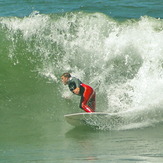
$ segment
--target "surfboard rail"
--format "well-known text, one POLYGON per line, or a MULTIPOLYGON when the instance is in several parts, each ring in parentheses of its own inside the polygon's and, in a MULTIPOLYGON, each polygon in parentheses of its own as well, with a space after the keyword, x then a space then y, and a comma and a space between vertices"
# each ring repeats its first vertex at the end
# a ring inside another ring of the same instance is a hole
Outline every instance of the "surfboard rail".
POLYGON ((100 122, 107 120, 116 114, 112 113, 102 112, 94 112, 92 113, 76 113, 64 115, 65 118, 67 122, 73 126, 77 127, 82 126, 87 126, 96 127, 98 126, 100 122))

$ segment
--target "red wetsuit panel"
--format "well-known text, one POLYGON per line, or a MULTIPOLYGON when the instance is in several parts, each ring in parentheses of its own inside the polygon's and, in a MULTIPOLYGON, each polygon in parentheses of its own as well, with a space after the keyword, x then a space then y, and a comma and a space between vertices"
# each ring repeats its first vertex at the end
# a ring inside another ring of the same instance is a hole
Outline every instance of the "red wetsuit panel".
POLYGON ((96 95, 95 91, 89 86, 82 83, 81 85, 84 89, 83 95, 82 95, 80 104, 80 108, 81 108, 86 112, 95 112, 96 103, 95 99, 96 95))

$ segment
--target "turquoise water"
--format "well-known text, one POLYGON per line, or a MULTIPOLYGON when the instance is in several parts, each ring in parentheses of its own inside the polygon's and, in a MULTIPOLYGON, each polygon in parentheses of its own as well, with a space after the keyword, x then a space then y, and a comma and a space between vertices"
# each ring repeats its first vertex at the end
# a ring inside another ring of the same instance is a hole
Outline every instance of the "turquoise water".
POLYGON ((163 4, 162 0, 156 0, 158 1, 151 0, 145 1, 147 0, 122 0, 124 1, 118 0, 92 0, 83 0, 79 1, 75 0, 67 1, 69 0, 37 0, 39 1, 33 0, 25 0, 21 1, 17 0, 6 0, 5 2, 1 0, 0 3, 1 4, 0 13, 1 16, 18 16, 22 17, 27 16, 33 11, 39 11, 40 13, 44 13, 48 14, 53 13, 57 13, 73 12, 77 11, 94 12, 98 12, 103 13, 112 17, 120 19, 139 18, 142 16, 146 15, 157 18, 163 18, 162 8, 163 4))
POLYGON ((107 162, 120 163, 137 162, 144 163, 163 162, 163 141, 162 137, 163 107, 163 47, 163 26, 162 1, 85 1, 78 1, 74 0, 70 2, 65 0, 59 1, 28 0, 20 1, 10 1, 8 0, 4 2, 0 1, 0 163, 30 163, 77 162, 81 163, 88 162, 107 162), (81 79, 84 83, 89 84, 96 90, 97 96, 97 111, 112 113, 116 114, 122 118, 118 121, 113 119, 110 124, 109 119, 97 120, 93 122, 99 126, 96 130, 88 128, 74 128, 65 121, 64 115, 70 113, 83 112, 78 107, 80 99, 72 94, 60 81, 60 75, 68 70, 71 74, 81 79))

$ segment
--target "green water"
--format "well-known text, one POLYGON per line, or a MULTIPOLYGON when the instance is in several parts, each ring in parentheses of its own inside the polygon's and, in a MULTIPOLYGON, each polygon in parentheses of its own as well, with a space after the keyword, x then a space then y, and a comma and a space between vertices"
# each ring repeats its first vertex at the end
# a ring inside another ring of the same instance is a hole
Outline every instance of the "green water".
POLYGON ((163 107, 162 95, 163 89, 162 82, 163 77, 162 36, 162 20, 149 17, 143 17, 138 20, 130 20, 123 22, 119 22, 107 16, 100 13, 93 13, 75 12, 64 14, 53 14, 47 15, 34 13, 27 17, 21 18, 13 17, 0 19, 0 118, 0 163, 31 163, 76 162, 82 163, 89 162, 106 162, 120 163, 137 162, 144 163, 163 162, 163 141, 162 137, 163 107), (122 118, 121 123, 114 123, 110 124, 106 123, 98 129, 74 128, 65 121, 64 115, 70 113, 83 112, 78 108, 79 102, 79 97, 72 95, 68 88, 62 85, 60 81, 60 75, 68 70, 73 75, 81 79, 84 83, 89 84, 96 90, 97 96, 97 111, 119 114, 122 118))
POLYGON ((39 78, 36 73, 30 73, 29 77, 29 71, 24 70, 22 74, 16 75, 19 71, 23 67, 19 66, 15 71, 15 66, 11 66, 3 79, 5 85, 1 86, 4 96, 1 96, 0 119, 0 163, 6 163, 10 162, 15 163, 33 163, 38 162, 51 163, 56 162, 66 163, 77 162, 81 163, 88 162, 125 162, 123 163, 134 162, 147 163, 159 162, 163 162, 163 153, 162 124, 151 127, 119 131, 106 131, 90 129, 76 129, 65 122, 64 114, 79 111, 72 108, 73 105, 71 101, 67 101, 61 98, 59 93, 56 90, 54 83, 49 83, 48 80, 39 78))
POLYGON ((147 128, 142 130, 122 131, 116 131, 106 132, 82 129, 73 129, 64 122, 59 122, 59 123, 54 120, 47 120, 47 119, 42 122, 34 120, 17 120, 17 122, 12 122, 8 124, 5 124, 5 129, 3 129, 3 134, 1 134, 1 162, 44 162, 48 163, 53 162, 82 162, 127 162, 162 162, 163 151, 162 148, 163 143, 162 138, 162 133, 160 132, 161 126, 157 126, 153 128, 147 128))

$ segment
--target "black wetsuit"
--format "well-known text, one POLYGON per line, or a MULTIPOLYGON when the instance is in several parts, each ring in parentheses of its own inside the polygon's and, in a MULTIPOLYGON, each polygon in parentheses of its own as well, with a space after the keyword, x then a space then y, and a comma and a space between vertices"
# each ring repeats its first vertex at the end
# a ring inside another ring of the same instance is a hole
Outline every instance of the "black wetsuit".
POLYGON ((78 79, 74 77, 71 77, 68 82, 68 86, 71 92, 73 92, 74 89, 79 88, 80 88, 79 96, 82 96, 84 91, 84 88, 81 86, 82 82, 78 79))
POLYGON ((71 77, 68 82, 68 86, 71 92, 77 88, 80 88, 80 91, 78 95, 82 97, 81 98, 79 107, 83 109, 84 111, 89 112, 94 112, 95 110, 95 98, 96 94, 95 96, 95 91, 89 86, 83 83, 78 79, 74 77, 71 77))

